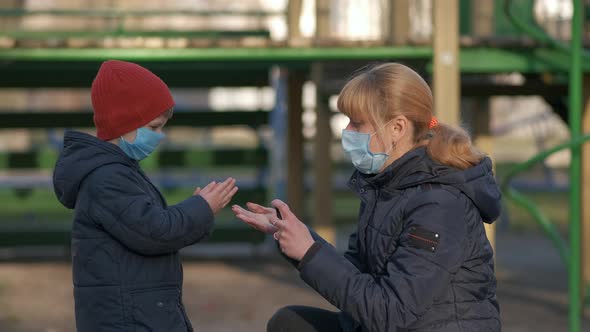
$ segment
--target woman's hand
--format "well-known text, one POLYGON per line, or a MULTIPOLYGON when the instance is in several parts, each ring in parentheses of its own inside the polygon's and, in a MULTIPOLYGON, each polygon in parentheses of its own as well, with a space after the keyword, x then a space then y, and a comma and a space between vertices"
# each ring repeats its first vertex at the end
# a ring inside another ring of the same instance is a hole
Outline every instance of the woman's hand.
POLYGON ((286 203, 282 202, 281 200, 275 199, 271 204, 278 209, 283 219, 278 219, 275 215, 271 222, 278 230, 272 235, 279 243, 282 252, 289 257, 300 262, 315 241, 306 225, 299 220, 292 212, 286 203))
POLYGON ((235 213, 237 218, 245 222, 254 228, 265 233, 270 234, 278 241, 282 252, 290 258, 300 261, 314 243, 315 242, 308 228, 292 213, 287 204, 277 199, 272 202, 272 205, 278 209, 283 219, 277 217, 275 209, 258 205, 253 203, 247 203, 248 211, 236 205, 232 206, 232 211, 235 213))
POLYGON ((272 208, 266 207, 253 203, 247 203, 248 210, 244 209, 237 205, 232 205, 232 210, 238 219, 243 221, 255 229, 259 231, 263 232, 267 234, 274 234, 278 230, 271 222, 271 218, 276 218, 276 211, 272 208))
POLYGON ((236 180, 230 177, 223 182, 222 183, 218 183, 214 181, 210 183, 202 189, 198 187, 195 191, 193 195, 199 195, 205 199, 209 205, 215 215, 230 202, 232 198, 238 190, 238 187, 235 186, 236 180))

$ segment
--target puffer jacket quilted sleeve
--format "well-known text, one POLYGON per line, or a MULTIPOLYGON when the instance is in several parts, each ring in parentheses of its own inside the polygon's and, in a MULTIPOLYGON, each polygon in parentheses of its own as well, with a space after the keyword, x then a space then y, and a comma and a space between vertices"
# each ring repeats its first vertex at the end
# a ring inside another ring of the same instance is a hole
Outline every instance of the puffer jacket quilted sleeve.
MULTIPOLYGON (((428 311, 437 295, 445 293, 451 278, 457 271, 465 258, 466 241, 468 237, 465 216, 473 209, 465 196, 459 198, 443 189, 438 189, 425 192, 408 201, 399 213, 404 213, 404 224, 398 247, 387 261, 383 275, 373 275, 359 270, 359 264, 355 264, 354 247, 348 257, 341 255, 331 245, 323 243, 320 249, 315 251, 313 257, 305 257, 306 264, 299 267, 302 279, 337 307, 348 314, 367 331, 390 331, 411 326, 419 320, 428 311), (425 250, 411 245, 411 230, 418 226, 441 235, 435 251, 425 250)), ((351 243, 355 242, 357 238, 351 237, 351 243)))
POLYGON ((207 202, 201 196, 193 196, 174 206, 164 207, 154 202, 153 198, 146 194, 146 190, 141 187, 150 182, 141 182, 131 168, 115 164, 103 166, 89 176, 83 185, 87 188, 89 217, 101 226, 109 234, 129 249, 143 255, 159 255, 173 253, 189 245, 194 244, 210 234, 214 219, 213 214, 207 202))

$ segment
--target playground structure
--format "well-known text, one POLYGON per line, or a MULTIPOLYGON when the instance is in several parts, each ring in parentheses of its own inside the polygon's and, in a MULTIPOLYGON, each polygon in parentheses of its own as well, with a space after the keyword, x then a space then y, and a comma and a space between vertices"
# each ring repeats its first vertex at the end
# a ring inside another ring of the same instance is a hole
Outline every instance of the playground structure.
MULTIPOLYGON (((430 80, 433 85, 437 115, 445 123, 460 124, 460 97, 474 98, 478 107, 476 120, 466 125, 471 129, 480 148, 489 153, 494 149, 489 130, 489 97, 499 95, 541 95, 546 98, 564 100, 569 94, 568 107, 564 113, 570 127, 572 141, 541 154, 509 174, 503 188, 507 196, 526 206, 540 221, 547 233, 551 235, 568 267, 570 294, 569 331, 580 331, 581 308, 590 280, 590 253, 590 230, 590 147, 580 145, 590 138, 581 134, 590 130, 590 112, 582 112, 582 102, 590 97, 590 83, 581 84, 590 69, 588 57, 582 50, 582 24, 589 19, 581 0, 575 0, 570 45, 554 40, 536 26, 532 13, 534 1, 470 1, 448 0, 432 1, 433 35, 431 40, 412 40, 408 29, 410 0, 389 1, 387 33, 383 40, 368 43, 338 40, 331 35, 329 0, 316 0, 315 35, 311 38, 302 37, 299 26, 302 1, 290 0, 286 12, 241 11, 55 10, 33 11, 21 8, 0 9, 0 19, 20 20, 33 16, 97 18, 111 22, 116 28, 109 30, 28 31, 16 29, 1 30, 0 36, 14 43, 0 50, 0 88, 88 87, 100 63, 108 58, 138 62, 157 73, 172 87, 209 87, 274 86, 277 99, 274 110, 212 112, 206 109, 177 112, 169 125, 203 127, 245 125, 256 131, 259 127, 270 126, 274 131, 274 144, 253 149, 216 152, 163 151, 158 157, 159 168, 188 166, 184 161, 189 154, 207 154, 208 165, 215 167, 230 165, 252 166, 258 171, 250 184, 244 186, 250 199, 264 201, 269 197, 267 186, 272 185, 274 195, 285 198, 297 214, 304 215, 305 187, 301 97, 304 82, 311 79, 316 85, 316 131, 313 155, 313 184, 314 201, 311 216, 314 228, 329 240, 334 241, 332 197, 334 185, 330 148, 333 139, 329 121, 333 114, 329 106, 329 97, 338 93, 347 76, 362 64, 379 61, 397 61, 409 64, 430 80), (513 175, 560 148, 571 148, 569 249, 535 207, 510 187, 508 181, 513 175), (257 28, 249 29, 141 30, 124 26, 127 18, 188 16, 195 20, 205 17, 234 15, 259 18, 271 15, 285 15, 288 23, 288 36, 282 41, 271 40, 269 30, 257 28), (105 47, 100 41, 135 37, 168 39, 183 38, 193 42, 182 48, 135 48, 105 47), (494 75, 519 72, 527 79, 519 85, 496 82, 494 75), (53 40, 52 45, 36 44, 30 41, 53 40), (77 47, 72 46, 72 40, 85 40, 77 47)), ((21 113, 6 111, 0 112, 0 128, 53 128, 92 127, 92 118, 89 111, 21 113)), ((25 152, 8 156, 8 165, 15 165, 10 175, 0 179, 3 186, 23 190, 36 186, 49 186, 48 176, 32 178, 26 172, 21 179, 15 169, 34 166, 35 153, 25 152)), ((163 171, 157 179, 164 187, 193 182, 194 178, 175 178, 163 171)), ((4 246, 17 244, 12 233, 0 236, 4 246)), ((67 234, 57 233, 52 241, 63 242, 67 234)), ((491 227, 487 232, 493 242, 494 231, 491 227)), ((229 237, 236 238, 244 233, 236 231, 229 237)))

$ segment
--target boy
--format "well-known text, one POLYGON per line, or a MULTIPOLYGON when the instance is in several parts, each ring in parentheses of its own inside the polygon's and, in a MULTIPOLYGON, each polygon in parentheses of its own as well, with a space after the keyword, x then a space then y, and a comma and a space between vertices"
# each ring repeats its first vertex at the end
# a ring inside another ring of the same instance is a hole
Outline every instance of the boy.
POLYGON ((103 63, 92 85, 91 93, 97 137, 79 132, 67 132, 64 139, 64 149, 57 162, 54 173, 54 190, 61 203, 75 212, 72 234, 73 277, 77 331, 157 331, 180 332, 193 331, 182 302, 182 267, 178 251, 207 237, 213 229, 214 215, 227 205, 238 189, 232 177, 221 183, 212 182, 202 189, 197 188, 193 196, 174 206, 167 206, 165 199, 141 169, 138 162, 152 153, 164 137, 162 129, 171 116, 174 102, 166 84, 150 71, 136 64, 120 61, 108 61, 103 63))

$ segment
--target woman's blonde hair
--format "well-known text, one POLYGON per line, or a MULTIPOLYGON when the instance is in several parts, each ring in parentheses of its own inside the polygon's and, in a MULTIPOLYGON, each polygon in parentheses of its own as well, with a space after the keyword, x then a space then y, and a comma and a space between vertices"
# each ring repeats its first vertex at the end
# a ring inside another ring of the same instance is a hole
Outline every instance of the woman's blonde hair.
MULTIPOLYGON (((338 110, 349 117, 357 118, 364 115, 376 129, 381 128, 389 121, 399 115, 404 115, 413 125, 413 138, 415 146, 426 146, 428 155, 437 162, 460 169, 464 169, 477 165, 485 156, 473 146, 470 138, 466 131, 461 128, 441 123, 430 129, 429 125, 433 117, 433 97, 430 88, 421 76, 407 66, 396 63, 385 63, 368 68, 355 75, 343 88, 338 99, 338 110)), ((378 131, 378 135, 384 143, 382 131, 378 131)))

